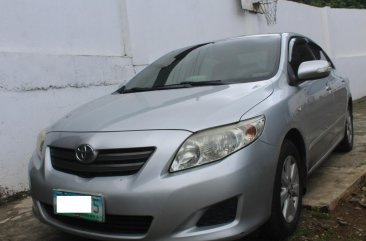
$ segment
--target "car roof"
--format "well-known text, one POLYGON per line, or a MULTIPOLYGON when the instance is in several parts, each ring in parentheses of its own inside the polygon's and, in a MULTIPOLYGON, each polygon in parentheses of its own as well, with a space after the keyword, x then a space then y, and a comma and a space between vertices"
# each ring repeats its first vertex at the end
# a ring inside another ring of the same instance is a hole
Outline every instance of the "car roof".
POLYGON ((257 34, 243 35, 227 38, 217 40, 208 42, 209 43, 220 43, 233 40, 237 40, 244 39, 250 37, 261 37, 279 35, 282 37, 290 38, 293 37, 302 37, 307 39, 313 42, 311 39, 301 34, 293 32, 280 32, 276 33, 265 33, 257 34))

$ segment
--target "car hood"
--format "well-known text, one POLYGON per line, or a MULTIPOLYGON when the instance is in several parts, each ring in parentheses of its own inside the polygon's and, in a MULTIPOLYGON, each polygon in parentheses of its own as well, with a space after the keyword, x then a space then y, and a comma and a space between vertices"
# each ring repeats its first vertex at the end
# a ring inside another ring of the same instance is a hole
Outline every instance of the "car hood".
POLYGON ((268 81, 257 82, 238 84, 185 88, 120 94, 111 94, 88 103, 71 112, 51 127, 48 131, 75 132, 96 132, 117 131, 179 129, 193 132, 212 127, 222 125, 239 121, 242 115, 257 104, 269 96, 273 91, 272 83, 268 81))

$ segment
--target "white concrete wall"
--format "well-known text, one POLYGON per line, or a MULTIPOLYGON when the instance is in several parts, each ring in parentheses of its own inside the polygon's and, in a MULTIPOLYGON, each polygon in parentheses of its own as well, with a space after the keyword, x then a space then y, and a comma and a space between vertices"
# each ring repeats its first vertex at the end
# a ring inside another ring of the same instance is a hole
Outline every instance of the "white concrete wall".
POLYGON ((107 87, 69 88, 41 90, 24 91, 20 92, 0 91, 0 110, 1 114, 0 123, 0 190, 1 194, 0 198, 14 193, 20 191, 28 189, 28 184, 27 165, 32 153, 35 149, 37 134, 40 130, 48 126, 76 107, 102 95, 109 93, 115 90, 115 86, 109 86, 107 87))
POLYGON ((327 49, 327 31, 325 31, 324 26, 326 25, 327 19, 326 13, 321 9, 302 4, 298 4, 293 2, 285 1, 278 1, 277 18, 277 25, 266 26, 264 16, 258 15, 257 17, 261 19, 262 24, 258 30, 260 32, 291 32, 300 33, 312 39, 325 48, 328 53, 330 49, 327 49))
POLYGON ((344 9, 318 8, 292 2, 280 0, 278 6, 278 21, 276 25, 272 26, 261 25, 257 32, 298 32, 310 37, 324 48, 333 60, 339 73, 349 78, 351 90, 354 100, 366 96, 366 79, 363 69, 366 64, 366 32, 363 25, 366 21, 366 10, 352 9, 344 9))
POLYGON ((120 4, 118 0, 39 0, 0 0, 0 52, 28 52, 68 55, 92 55, 115 56, 123 56, 124 52, 119 7, 120 4))
POLYGON ((144 65, 151 62, 167 52, 174 49, 198 43, 234 36, 243 35, 247 33, 244 18, 244 13, 240 8, 240 2, 233 0, 180 0, 176 1, 168 0, 149 1, 143 0, 126 0, 132 52, 134 64, 140 65, 144 65))
POLYGON ((124 27, 123 0, 32 0, 0 0, 0 152, 0 198, 28 188, 27 169, 27 163, 34 149, 37 133, 68 112, 78 106, 97 97, 111 92, 116 89, 116 85, 131 78, 135 73, 128 47, 128 41, 125 41, 124 27))
POLYGON ((346 9, 329 9, 329 32, 330 44, 337 68, 351 80, 350 84, 352 93, 355 98, 359 98, 366 95, 366 78, 364 69, 366 65, 366 31, 365 27, 366 19, 366 10, 346 9))
POLYGON ((366 19, 366 10, 350 10, 323 8, 316 8, 283 0, 278 1, 277 25, 267 26, 263 15, 245 12, 241 9, 240 0, 102 0, 0 0, 0 147, 0 198, 15 192, 27 189, 27 162, 34 148, 38 132, 74 108, 90 100, 113 91, 119 83, 126 81, 145 66, 170 50, 208 41, 249 34, 288 31, 301 33, 308 36, 323 46, 334 59, 338 69, 350 78, 352 91, 355 99, 366 95, 366 89, 362 70, 366 64, 366 32, 363 25, 366 19))
POLYGON ((264 15, 245 12, 241 9, 240 0, 186 0, 182 1, 160 0, 155 1, 135 0, 126 0, 126 4, 130 33, 131 46, 134 64, 144 66, 170 50, 207 41, 248 34, 282 32, 296 32, 306 35, 322 46, 333 59, 340 73, 351 78, 351 90, 355 99, 366 95, 366 86, 362 77, 362 68, 357 68, 366 62, 366 31, 363 30, 366 19, 366 10, 318 8, 283 0, 278 1, 277 18, 277 25, 267 26, 264 15))

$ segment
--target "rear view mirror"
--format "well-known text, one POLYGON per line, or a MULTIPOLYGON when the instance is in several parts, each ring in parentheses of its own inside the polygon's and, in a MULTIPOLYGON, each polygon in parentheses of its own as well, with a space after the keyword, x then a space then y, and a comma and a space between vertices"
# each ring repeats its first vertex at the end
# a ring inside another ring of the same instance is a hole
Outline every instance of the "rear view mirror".
POLYGON ((315 60, 313 61, 307 61, 300 64, 298 71, 298 76, 299 80, 309 80, 328 77, 332 69, 328 61, 322 60, 315 60))

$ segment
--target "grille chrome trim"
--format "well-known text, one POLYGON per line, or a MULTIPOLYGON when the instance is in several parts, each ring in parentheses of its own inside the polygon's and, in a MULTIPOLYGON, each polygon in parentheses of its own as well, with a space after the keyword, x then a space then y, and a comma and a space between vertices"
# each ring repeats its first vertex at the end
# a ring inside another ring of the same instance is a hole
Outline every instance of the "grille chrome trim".
POLYGON ((77 175, 83 177, 113 176, 120 176, 131 175, 137 173, 151 156, 156 148, 154 147, 131 148, 98 150, 98 155, 96 159, 93 163, 87 164, 80 163, 75 156, 75 151, 76 150, 56 147, 50 147, 50 151, 51 161, 53 168, 59 171, 77 175))

